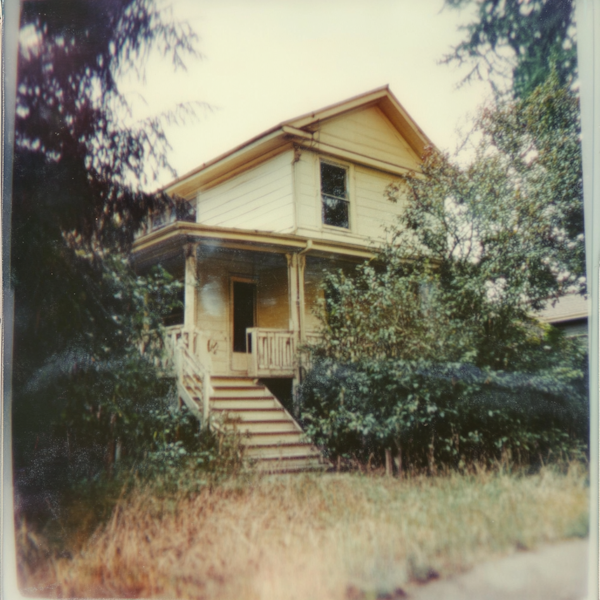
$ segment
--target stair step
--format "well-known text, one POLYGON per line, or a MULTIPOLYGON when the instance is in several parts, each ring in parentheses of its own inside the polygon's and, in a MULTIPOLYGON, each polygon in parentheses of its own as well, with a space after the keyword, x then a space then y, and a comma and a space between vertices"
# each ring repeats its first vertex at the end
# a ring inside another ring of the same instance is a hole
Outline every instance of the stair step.
POLYGON ((213 412, 227 417, 230 419, 236 419, 244 422, 251 421, 280 420, 285 414, 284 409, 275 407, 270 408, 239 408, 234 410, 230 410, 226 408, 212 408, 213 412))
POLYGON ((254 392, 259 391, 263 393, 271 393, 263 386, 255 385, 251 383, 247 383, 243 385, 221 385, 210 383, 214 393, 231 393, 235 394, 242 393, 250 393, 254 392))
POLYGON ((238 431, 242 433, 249 432, 253 434, 272 433, 283 433, 290 432, 301 433, 301 431, 292 420, 278 420, 246 421, 235 421, 231 422, 226 420, 224 424, 226 428, 236 429, 238 431))
POLYGON ((228 398, 211 399, 210 404, 211 410, 216 409, 232 410, 241 409, 269 409, 278 408, 277 402, 274 398, 264 397, 257 399, 250 399, 228 398))
POLYGON ((213 398, 242 398, 273 397, 267 392, 266 394, 265 390, 258 387, 254 388, 243 388, 223 388, 213 389, 210 395, 213 398))
MULTIPOLYGON (((221 422, 226 430, 237 430, 241 435, 245 456, 254 461, 256 469, 263 473, 288 473, 324 469, 322 457, 317 448, 307 441, 300 427, 271 392, 254 378, 230 376, 211 376, 210 409, 214 416, 222 418, 221 422)), ((202 379, 193 373, 188 373, 184 376, 183 383, 196 402, 201 403, 202 387, 202 379)))
POLYGON ((302 452, 298 452, 289 454, 285 452, 281 454, 253 454, 251 455, 247 452, 245 452, 245 456, 250 459, 256 461, 267 461, 269 462, 285 460, 284 461, 295 459, 301 459, 321 460, 321 454, 315 449, 307 448, 302 452))
POLYGON ((252 458, 260 458, 264 457, 268 459, 281 456, 303 456, 314 453, 320 457, 320 452, 309 443, 305 442, 290 442, 292 443, 272 444, 257 444, 250 446, 246 446, 244 452, 245 456, 252 458))
POLYGON ((292 431, 278 432, 254 432, 250 437, 242 439, 242 444, 246 447, 250 447, 260 445, 265 445, 269 444, 273 445, 291 443, 302 443, 304 435, 301 431, 297 430, 292 431))
POLYGON ((257 383, 253 378, 231 377, 221 376, 217 377, 213 376, 211 379, 211 385, 214 387, 262 387, 262 385, 257 383))

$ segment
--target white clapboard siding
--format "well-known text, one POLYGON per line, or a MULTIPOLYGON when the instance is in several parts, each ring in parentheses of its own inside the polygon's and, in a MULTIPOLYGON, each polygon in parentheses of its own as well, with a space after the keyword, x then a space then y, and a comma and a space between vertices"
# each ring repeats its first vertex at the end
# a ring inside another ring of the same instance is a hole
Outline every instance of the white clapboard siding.
MULTIPOLYGON (((230 369, 231 335, 230 286, 231 258, 219 254, 199 258, 198 285, 198 317, 196 325, 204 333, 211 346, 211 361, 213 374, 227 373, 230 369)), ((252 266, 238 256, 235 265, 235 273, 252 275, 252 266)))
POLYGON ((384 235, 384 228, 397 222, 397 218, 403 207, 403 203, 400 199, 395 204, 386 197, 386 187, 398 179, 390 175, 386 175, 380 172, 356 166, 354 170, 355 186, 354 184, 356 226, 353 230, 360 235, 375 239, 384 235))
POLYGON ((197 221, 206 225, 280 232, 292 231, 294 224, 292 167, 293 153, 285 152, 260 164, 209 189, 199 193, 196 206, 197 221))
POLYGON ((319 141, 373 158, 409 168, 417 169, 419 165, 419 158, 389 121, 378 108, 372 107, 335 118, 322 124, 319 131, 319 141))
POLYGON ((372 240, 382 239, 385 234, 384 228, 395 223, 403 207, 403 202, 392 203, 386 198, 386 188, 393 182, 398 181, 397 176, 374 169, 352 164, 338 160, 337 163, 347 166, 349 175, 348 188, 351 207, 350 216, 351 226, 349 230, 324 227, 321 220, 321 196, 319 186, 319 162, 321 157, 317 153, 303 151, 300 160, 295 164, 298 234, 317 238, 367 244, 372 240))
POLYGON ((304 291, 305 305, 304 322, 306 330, 318 330, 321 325, 320 321, 315 313, 318 309, 319 300, 324 295, 320 287, 323 277, 323 265, 318 264, 313 266, 308 260, 305 272, 304 291))
POLYGON ((297 209, 297 218, 298 226, 311 229, 320 228, 320 213, 317 206, 317 201, 320 207, 320 198, 319 181, 317 175, 317 158, 316 154, 307 151, 303 151, 294 166, 295 185, 297 209))

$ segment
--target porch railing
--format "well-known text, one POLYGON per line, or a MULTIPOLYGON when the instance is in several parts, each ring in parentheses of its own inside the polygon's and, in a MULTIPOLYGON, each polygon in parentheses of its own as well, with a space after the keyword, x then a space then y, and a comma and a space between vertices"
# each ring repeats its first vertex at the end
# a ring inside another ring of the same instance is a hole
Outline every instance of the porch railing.
POLYGON ((210 376, 209 370, 202 365, 190 352, 181 338, 175 350, 175 360, 177 375, 177 388, 179 397, 196 417, 200 419, 205 426, 209 421, 209 402, 211 389, 210 376))
POLYGON ((310 354, 303 350, 303 346, 316 344, 321 336, 316 332, 306 332, 304 342, 298 346, 297 332, 289 330, 262 328, 247 328, 248 347, 251 349, 248 367, 248 375, 255 377, 290 377, 295 375, 298 367, 310 368, 310 354))
POLYGON ((199 332, 184 329, 182 325, 178 325, 165 328, 164 340, 165 344, 165 352, 164 357, 165 365, 165 369, 171 369, 175 368, 175 350, 181 343, 185 347, 190 354, 200 360, 199 351, 199 332))
POLYGON ((247 328, 248 346, 251 350, 248 368, 250 376, 260 377, 293 376, 296 365, 296 335, 293 331, 277 329, 257 328, 247 328))
POLYGON ((173 202, 170 206, 166 206, 161 209, 149 214, 142 223, 138 231, 134 233, 134 238, 139 238, 152 232, 167 226, 178 221, 191 222, 196 222, 196 213, 195 208, 188 201, 173 202))

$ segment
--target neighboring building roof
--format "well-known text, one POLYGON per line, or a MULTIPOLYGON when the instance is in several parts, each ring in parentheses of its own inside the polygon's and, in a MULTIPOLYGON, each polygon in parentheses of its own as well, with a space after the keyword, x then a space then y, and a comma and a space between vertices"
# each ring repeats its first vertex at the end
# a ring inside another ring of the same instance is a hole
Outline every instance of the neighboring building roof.
MULTIPOLYGON (((323 122, 350 112, 367 108, 377 106, 385 116, 403 137, 417 156, 421 157, 426 147, 434 145, 411 117, 386 85, 382 87, 321 109, 283 122, 229 151, 178 178, 165 188, 166 192, 186 197, 195 190, 211 184, 220 178, 257 160, 262 156, 279 150, 293 141, 317 143, 312 134, 319 124, 323 122)), ((387 165, 391 169, 397 169, 398 165, 387 165)))
POLYGON ((556 304, 549 303, 547 307, 538 313, 538 317, 541 321, 553 324, 562 323, 579 319, 587 318, 589 314, 589 305, 587 296, 582 296, 578 294, 569 294, 558 299, 556 304))

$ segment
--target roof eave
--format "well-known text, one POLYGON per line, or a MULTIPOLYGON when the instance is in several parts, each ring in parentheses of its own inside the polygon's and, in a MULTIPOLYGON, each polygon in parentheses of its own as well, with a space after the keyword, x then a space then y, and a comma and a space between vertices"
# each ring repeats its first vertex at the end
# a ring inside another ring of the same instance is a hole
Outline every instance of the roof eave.
POLYGON ((288 142, 288 138, 281 125, 270 130, 202 165, 177 179, 162 190, 169 194, 176 194, 186 198, 194 191, 203 187, 227 173, 231 173, 240 166, 249 163, 262 156, 280 148, 284 148, 288 142))
POLYGON ((290 140, 290 128, 310 134, 310 128, 321 122, 370 105, 379 107, 385 115, 407 141, 417 155, 422 158, 425 148, 434 145, 404 108, 386 85, 318 110, 284 122, 254 137, 240 145, 176 179, 162 190, 169 194, 176 194, 190 200, 193 192, 219 179, 222 175, 232 172, 236 169, 288 144, 290 140))

